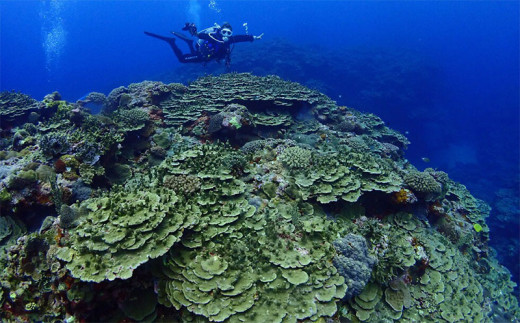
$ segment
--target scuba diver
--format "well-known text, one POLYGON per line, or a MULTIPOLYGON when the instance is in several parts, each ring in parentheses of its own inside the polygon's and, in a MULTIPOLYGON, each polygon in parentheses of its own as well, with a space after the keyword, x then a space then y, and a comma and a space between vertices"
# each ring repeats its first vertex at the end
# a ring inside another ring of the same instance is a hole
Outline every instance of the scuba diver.
POLYGON ((186 42, 190 50, 189 54, 183 54, 176 44, 176 39, 172 37, 167 37, 155 34, 145 31, 146 35, 160 39, 167 42, 173 50, 180 63, 206 63, 212 60, 219 62, 224 59, 228 68, 231 61, 230 55, 232 50, 231 45, 236 43, 249 41, 251 42, 257 39, 262 39, 263 33, 259 36, 247 35, 233 35, 232 26, 226 22, 219 26, 218 24, 198 32, 194 23, 186 23, 182 30, 187 31, 193 36, 196 36, 198 39, 194 47, 194 39, 188 37, 181 33, 175 32, 170 32, 175 36, 186 42))

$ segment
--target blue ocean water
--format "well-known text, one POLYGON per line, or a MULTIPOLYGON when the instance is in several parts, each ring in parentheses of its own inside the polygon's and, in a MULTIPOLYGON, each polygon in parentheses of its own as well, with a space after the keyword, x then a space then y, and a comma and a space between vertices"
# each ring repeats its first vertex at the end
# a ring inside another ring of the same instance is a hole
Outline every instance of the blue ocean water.
MULTIPOLYGON (((326 64, 327 69, 309 70, 296 66, 286 67, 284 77, 297 80, 319 78, 325 93, 342 104, 379 115, 390 126, 406 134, 411 142, 406 157, 419 168, 433 167, 448 172, 452 178, 465 184, 475 196, 484 200, 493 207, 489 224, 492 229, 492 244, 498 251, 498 257, 519 280, 519 190, 519 146, 519 3, 515 1, 369 1, 201 1, 55 1, 4 1, 0 3, 1 76, 0 89, 21 91, 39 99, 54 91, 59 91, 65 100, 74 101, 93 91, 108 93, 117 86, 174 75, 181 65, 166 45, 143 35, 144 30, 166 35, 172 30, 179 30, 187 20, 203 27, 229 20, 236 34, 247 32, 254 35, 266 33, 260 42, 270 43, 283 42, 299 49, 287 51, 286 56, 267 57, 267 63, 275 65, 279 61, 297 61, 303 57, 326 64), (354 52, 364 54, 356 59, 356 77, 344 77, 349 68, 339 57, 348 57, 354 52)), ((237 48, 256 48, 262 44, 237 44, 237 48)), ((233 64, 231 70, 240 69, 240 65, 233 64)), ((208 70, 199 66, 201 74, 208 70)))

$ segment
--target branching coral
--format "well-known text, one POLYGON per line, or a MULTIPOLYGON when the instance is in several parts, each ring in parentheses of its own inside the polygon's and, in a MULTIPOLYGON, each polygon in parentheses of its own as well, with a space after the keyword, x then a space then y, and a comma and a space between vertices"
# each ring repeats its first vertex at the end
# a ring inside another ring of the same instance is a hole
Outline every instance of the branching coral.
POLYGON ((180 174, 182 175, 169 175, 165 176, 163 180, 164 182, 164 186, 174 191, 179 194, 188 195, 192 194, 200 189, 201 182, 199 178, 195 176, 190 175, 186 175, 180 174))
POLYGON ((279 157, 280 161, 285 165, 291 169, 295 169, 306 168, 310 167, 311 163, 312 153, 310 150, 296 146, 294 147, 288 147, 283 150, 279 157))
POLYGON ((441 185, 437 182, 433 176, 426 172, 411 171, 405 175, 404 178, 405 183, 415 192, 425 199, 430 200, 436 199, 441 193, 442 189, 441 185))
POLYGON ((121 131, 126 132, 134 131, 139 130, 145 127, 146 123, 150 120, 148 112, 140 108, 136 108, 128 110, 121 110, 116 113, 115 119, 118 123, 121 131))

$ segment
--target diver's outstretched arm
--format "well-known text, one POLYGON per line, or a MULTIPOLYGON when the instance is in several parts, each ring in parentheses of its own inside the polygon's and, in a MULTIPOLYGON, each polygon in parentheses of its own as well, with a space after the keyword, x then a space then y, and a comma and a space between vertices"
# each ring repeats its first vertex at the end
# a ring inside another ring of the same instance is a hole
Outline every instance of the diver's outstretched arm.
POLYGON ((229 44, 230 43, 247 42, 247 41, 251 42, 254 41, 254 36, 250 35, 235 35, 228 37, 229 44))
POLYGON ((264 34, 263 33, 257 36, 249 35, 237 35, 231 36, 229 37, 229 41, 230 43, 247 42, 247 41, 251 42, 255 40, 261 40, 264 34))

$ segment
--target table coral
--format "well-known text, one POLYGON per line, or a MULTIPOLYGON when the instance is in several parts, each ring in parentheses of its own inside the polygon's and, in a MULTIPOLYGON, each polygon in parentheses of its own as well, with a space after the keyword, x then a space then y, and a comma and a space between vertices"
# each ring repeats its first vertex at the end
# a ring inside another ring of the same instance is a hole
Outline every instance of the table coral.
POLYGON ((10 124, 21 124, 25 123, 25 119, 33 112, 37 112, 39 109, 37 104, 37 101, 29 96, 22 93, 12 92, 0 92, 0 125, 3 126, 10 124))

